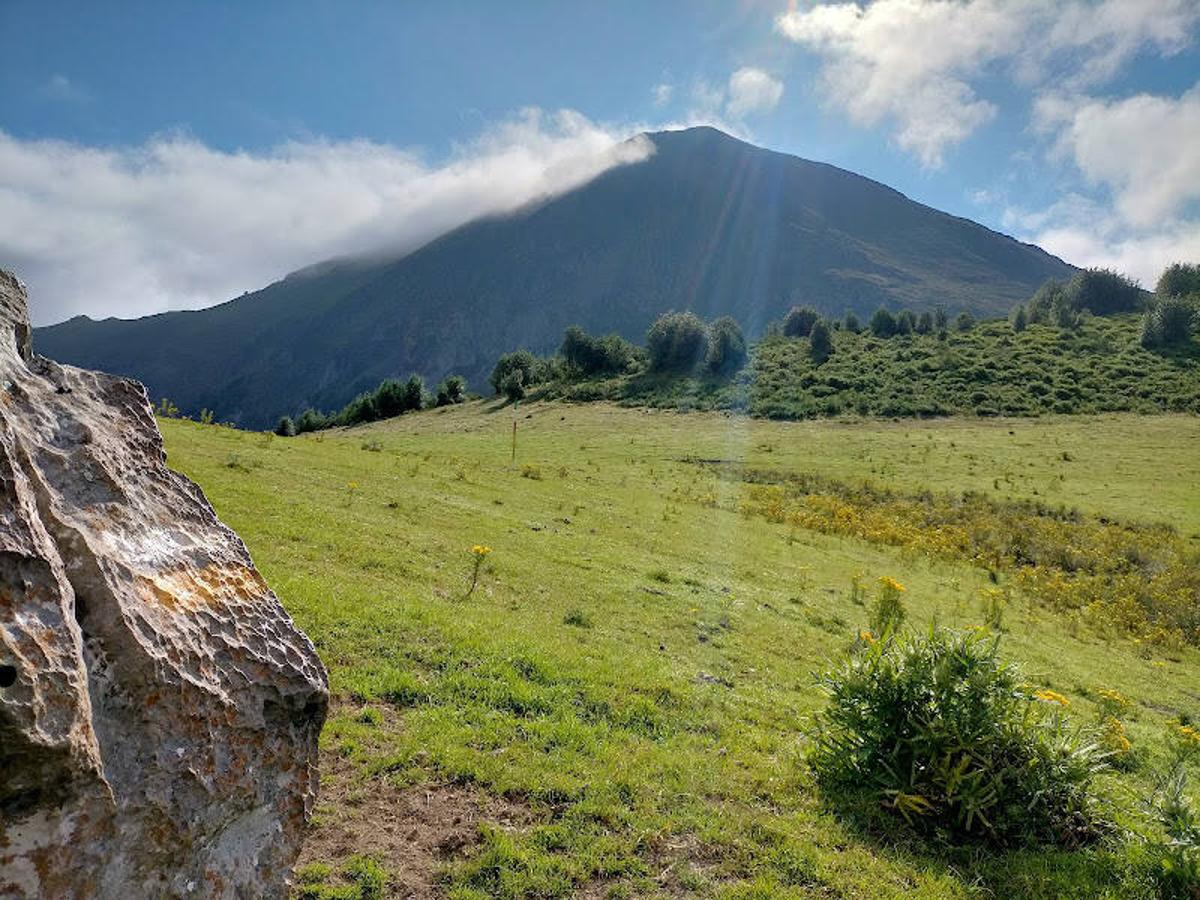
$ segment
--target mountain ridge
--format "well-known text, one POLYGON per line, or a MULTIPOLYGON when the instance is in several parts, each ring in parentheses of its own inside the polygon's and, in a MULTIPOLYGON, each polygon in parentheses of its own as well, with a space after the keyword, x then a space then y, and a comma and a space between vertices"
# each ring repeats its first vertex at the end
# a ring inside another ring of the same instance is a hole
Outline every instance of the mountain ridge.
POLYGON ((255 291, 206 309, 163 313, 137 319, 74 319, 36 331, 37 346, 64 361, 138 377, 155 396, 168 396, 187 413, 212 408, 221 419, 259 428, 308 405, 331 410, 385 377, 420 373, 430 382, 457 371, 479 389, 498 353, 519 346, 549 352, 570 323, 639 340, 650 321, 663 310, 690 308, 702 316, 733 315, 752 336, 798 301, 835 316, 850 308, 864 315, 879 305, 967 309, 978 315, 1000 315, 1050 277, 1068 277, 1074 268, 1040 249, 912 200, 894 189, 853 172, 752 145, 708 127, 648 134, 656 150, 642 161, 615 166, 570 191, 463 224, 398 257, 347 257, 315 263, 255 291))

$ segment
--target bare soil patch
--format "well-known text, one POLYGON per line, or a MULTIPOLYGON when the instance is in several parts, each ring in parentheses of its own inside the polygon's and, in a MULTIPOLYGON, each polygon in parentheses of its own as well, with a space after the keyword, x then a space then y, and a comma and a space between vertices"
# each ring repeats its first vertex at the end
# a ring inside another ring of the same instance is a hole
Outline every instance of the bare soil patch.
POLYGON ((348 858, 357 854, 373 855, 390 873, 387 896, 394 898, 434 898, 444 896, 438 882, 438 873, 446 864, 468 856, 480 842, 479 827, 484 822, 508 829, 524 828, 534 821, 531 812, 520 804, 492 796, 474 786, 432 783, 400 788, 383 778, 363 779, 352 763, 331 752, 322 753, 322 787, 315 818, 297 863, 297 870, 312 863, 327 863, 338 873, 348 858))

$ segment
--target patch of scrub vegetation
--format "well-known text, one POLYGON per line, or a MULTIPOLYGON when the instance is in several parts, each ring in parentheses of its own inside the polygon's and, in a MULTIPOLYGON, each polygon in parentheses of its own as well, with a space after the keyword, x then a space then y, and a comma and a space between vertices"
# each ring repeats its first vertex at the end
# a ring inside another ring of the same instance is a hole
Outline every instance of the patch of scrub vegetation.
POLYGON ((806 473, 792 474, 717 465, 720 476, 736 478, 749 486, 736 505, 739 512, 806 530, 843 535, 983 567, 994 577, 997 572, 1011 573, 1014 589, 1060 612, 1077 612, 1103 630, 1113 628, 1164 647, 1200 646, 1200 545, 1165 524, 1127 524, 1102 516, 1083 516, 1078 510, 1034 501, 1000 501, 976 491, 953 495, 928 491, 905 494, 864 481, 855 486, 806 473))
MULTIPOLYGON (((161 422, 170 463, 199 482, 328 664, 336 703, 322 738, 325 765, 362 795, 424 796, 453 788, 523 812, 480 815, 475 840, 437 858, 443 868, 426 889, 460 897, 598 895, 736 897, 872 896, 1157 897, 1171 878, 1186 886, 1200 755, 1189 749, 1200 713, 1194 688, 1200 650, 1124 639, 1020 593, 1013 574, 968 559, 742 513, 757 487, 779 488, 804 475, 853 486, 865 479, 903 499, 980 492, 996 502, 1039 501, 1130 525, 1173 524, 1182 542, 1200 533, 1200 417, 1183 416, 790 423, 590 404, 524 403, 515 417, 499 403, 477 401, 357 428, 284 439, 175 420, 161 422), (1000 659, 1021 666, 1021 694, 1062 697, 1064 716, 1110 750, 1087 786, 1089 824, 1078 840, 1029 845, 946 831, 870 799, 857 803, 824 789, 808 758, 813 723, 830 701, 815 677, 864 652, 872 622, 906 640, 937 628, 1001 637, 1000 659), (780 476, 764 486, 739 477, 752 470, 780 476), (884 604, 884 576, 903 588, 884 604), (1182 766, 1183 786, 1173 795, 1171 771, 1182 766), (523 478, 524 465, 539 466, 546 478, 523 478), (727 460, 729 471, 685 459, 727 460), (224 465, 232 453, 246 462, 244 469, 224 465)), ((327 888, 342 888, 348 857, 364 846, 329 841, 327 888)), ((320 814, 325 829, 370 807, 347 800, 320 814)), ((411 877, 400 851, 379 861, 398 885, 411 877)))
POLYGON ((559 355, 542 361, 530 354, 521 395, 582 401, 606 399, 626 404, 693 410, 741 410, 765 418, 792 419, 840 416, 931 417, 964 414, 983 416, 1029 416, 1127 411, 1150 413, 1200 411, 1200 345, 1194 336, 1200 325, 1200 267, 1178 263, 1165 271, 1155 294, 1148 294, 1118 272, 1083 270, 1067 283, 1049 282, 1005 319, 977 322, 966 313, 951 319, 944 310, 878 309, 864 327, 853 313, 830 323, 809 307, 796 307, 749 349, 737 323, 727 317, 707 325, 691 313, 668 313, 649 328, 645 352, 620 341, 619 364, 592 367, 562 364, 580 343, 621 340, 592 338, 575 328, 569 330, 559 355))

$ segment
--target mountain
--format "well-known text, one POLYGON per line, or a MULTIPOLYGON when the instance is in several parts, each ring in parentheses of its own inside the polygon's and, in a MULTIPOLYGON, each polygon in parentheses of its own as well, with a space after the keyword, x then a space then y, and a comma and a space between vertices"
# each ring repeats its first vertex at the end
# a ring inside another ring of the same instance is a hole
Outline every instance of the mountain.
POLYGON ((498 354, 522 345, 541 353, 555 348, 568 324, 638 339, 661 311, 688 308, 707 318, 730 313, 753 336, 797 302, 837 316, 849 308, 866 315, 881 303, 1002 314, 1050 277, 1066 278, 1075 270, 1062 260, 974 223, 914 202, 893 189, 845 170, 756 147, 708 127, 647 135, 656 150, 645 161, 613 167, 583 186, 509 215, 473 221, 400 258, 335 260, 302 270, 263 289, 213 308, 127 320, 78 318, 36 331, 38 350, 58 360, 138 377, 155 397, 168 396, 187 413, 210 407, 221 420, 259 428, 308 406, 332 410, 385 377, 420 373, 429 381, 460 372, 479 390, 498 354))

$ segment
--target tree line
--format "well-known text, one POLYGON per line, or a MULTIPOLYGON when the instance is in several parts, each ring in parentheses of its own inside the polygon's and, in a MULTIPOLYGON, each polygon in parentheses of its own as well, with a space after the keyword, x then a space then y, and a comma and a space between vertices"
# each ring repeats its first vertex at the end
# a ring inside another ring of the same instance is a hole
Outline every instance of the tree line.
POLYGON ((394 417, 411 411, 457 404, 467 399, 467 382, 462 376, 452 375, 440 382, 433 393, 427 392, 423 378, 415 374, 404 382, 394 379, 386 379, 373 391, 360 394, 335 414, 325 414, 311 408, 307 409, 294 420, 289 416, 281 417, 274 430, 279 436, 287 436, 334 427, 356 425, 394 417))

